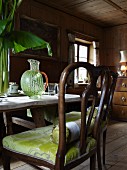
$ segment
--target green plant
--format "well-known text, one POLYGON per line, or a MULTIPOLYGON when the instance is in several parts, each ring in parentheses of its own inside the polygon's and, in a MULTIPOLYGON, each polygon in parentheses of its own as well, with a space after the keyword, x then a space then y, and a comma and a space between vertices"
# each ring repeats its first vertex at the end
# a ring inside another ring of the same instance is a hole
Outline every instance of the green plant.
POLYGON ((8 87, 9 82, 8 75, 8 53, 10 49, 11 49, 13 53, 17 53, 25 50, 30 48, 34 50, 36 49, 40 49, 47 48, 49 56, 53 55, 52 54, 51 48, 48 42, 47 42, 33 34, 29 32, 22 31, 18 31, 14 30, 14 17, 16 9, 19 7, 22 1, 23 0, 0 0, 0 94, 1 94, 5 93, 8 87))

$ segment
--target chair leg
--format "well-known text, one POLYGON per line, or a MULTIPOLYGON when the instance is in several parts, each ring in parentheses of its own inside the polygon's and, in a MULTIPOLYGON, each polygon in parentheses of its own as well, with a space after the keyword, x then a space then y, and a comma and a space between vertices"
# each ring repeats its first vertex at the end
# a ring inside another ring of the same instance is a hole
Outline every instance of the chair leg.
POLYGON ((102 170, 101 156, 101 143, 100 145, 101 141, 100 143, 100 137, 97 144, 97 157, 98 169, 101 170, 102 170))
POLYGON ((90 170, 95 170, 96 168, 96 154, 93 154, 90 158, 90 170))
POLYGON ((10 170, 10 160, 11 158, 4 153, 2 153, 2 157, 3 169, 6 170, 10 170))
POLYGON ((3 137, 7 136, 6 135, 6 130, 3 117, 3 114, 0 114, 0 155, 2 151, 2 141, 3 137))
POLYGON ((106 143, 106 136, 107 128, 103 133, 103 163, 105 166, 105 155, 106 143))

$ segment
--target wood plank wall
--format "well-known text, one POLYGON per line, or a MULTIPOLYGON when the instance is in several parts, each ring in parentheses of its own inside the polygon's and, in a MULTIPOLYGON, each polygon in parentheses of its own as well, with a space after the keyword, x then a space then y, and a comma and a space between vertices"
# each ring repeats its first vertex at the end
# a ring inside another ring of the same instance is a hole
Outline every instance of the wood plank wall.
MULTIPOLYGON (((41 71, 45 71, 47 73, 50 82, 58 82, 60 74, 64 67, 67 65, 68 61, 68 45, 67 30, 75 31, 89 36, 94 38, 100 41, 100 55, 102 59, 103 53, 103 29, 93 24, 87 22, 75 17, 61 11, 36 2, 36 0, 24 0, 18 11, 17 16, 20 15, 25 15, 36 19, 40 19, 43 21, 59 26, 60 30, 60 43, 59 41, 60 49, 60 54, 56 59, 50 58, 39 58, 37 59, 41 62, 40 69, 41 71)), ((31 58, 31 56, 25 57, 27 56, 17 56, 19 55, 14 56, 12 55, 10 60, 11 64, 10 69, 10 81, 15 81, 20 84, 20 78, 22 74, 25 70, 29 69, 29 65, 27 62, 27 58, 31 58)), ((103 60, 101 60, 102 65, 103 64, 103 60)))
POLYGON ((116 70, 119 66, 120 56, 120 51, 123 50, 127 50, 127 24, 123 25, 122 25, 109 28, 104 29, 104 58, 103 63, 107 65, 111 65, 116 67, 116 70))

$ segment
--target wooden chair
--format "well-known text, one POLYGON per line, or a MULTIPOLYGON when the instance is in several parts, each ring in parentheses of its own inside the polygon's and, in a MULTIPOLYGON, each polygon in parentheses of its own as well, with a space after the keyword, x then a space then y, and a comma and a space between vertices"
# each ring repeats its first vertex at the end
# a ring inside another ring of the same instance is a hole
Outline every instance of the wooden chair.
MULTIPOLYGON (((115 73, 112 71, 107 67, 103 66, 99 66, 99 68, 106 69, 109 77, 108 85, 108 89, 106 93, 106 96, 104 104, 103 115, 102 113, 101 127, 100 140, 98 142, 97 157, 98 163, 98 167, 100 170, 102 169, 101 158, 101 149, 100 145, 101 146, 100 142, 102 136, 103 150, 102 154, 103 156, 103 164, 105 164, 105 157, 106 141, 106 135, 108 123, 108 118, 110 111, 111 113, 112 105, 112 101, 115 88, 118 75, 119 74, 115 73)), ((73 111, 71 112, 66 113, 66 122, 71 121, 75 121, 81 118, 81 112, 73 111)), ((95 112, 97 112, 98 108, 99 107, 96 107, 95 112)), ((57 124, 57 119, 56 117, 55 124, 57 124)), ((89 110, 86 111, 88 112, 87 115, 89 112, 89 110)), ((91 128, 93 128, 92 126, 91 124, 91 128)), ((96 113, 95 114, 96 116, 96 113)))
POLYGON ((105 69, 95 67, 88 63, 81 62, 77 63, 73 63, 67 66, 62 73, 60 79, 60 92, 58 98, 59 125, 55 128, 51 125, 44 127, 38 128, 17 134, 13 135, 7 136, 3 139, 3 153, 2 151, 3 165, 5 170, 10 170, 10 159, 13 157, 20 160, 33 165, 39 166, 43 166, 51 169, 60 170, 65 170, 71 169, 77 166, 89 158, 90 158, 90 169, 95 170, 95 166, 97 149, 99 138, 99 134, 101 129, 100 122, 102 117, 102 113, 104 105, 105 96, 108 89, 108 75, 105 69), (66 124, 65 113, 65 85, 69 74, 74 70, 79 67, 83 67, 87 69, 90 76, 90 83, 87 87, 82 94, 81 101, 81 119, 78 120, 78 122, 69 122, 69 124, 66 124), (91 133, 88 137, 88 135, 95 108, 98 102, 97 80, 102 73, 104 74, 104 78, 103 85, 99 102, 98 110, 91 133), (88 105, 89 98, 93 97, 92 106, 88 117, 86 122, 86 117, 88 105), (75 129, 73 132, 73 128, 75 129))
MULTIPOLYGON (((102 124, 101 122, 102 126, 100 135, 100 139, 101 139, 101 135, 102 133, 103 152, 102 151, 103 155, 102 153, 103 157, 103 163, 105 166, 105 157, 106 141, 106 135, 107 131, 108 121, 112 108, 112 102, 114 91, 115 91, 116 83, 118 75, 118 74, 113 72, 113 71, 110 70, 108 71, 109 77, 108 87, 109 86, 107 93, 107 96, 105 100, 105 103, 103 111, 102 124)), ((98 167, 102 166, 101 165, 101 154, 100 141, 99 139, 97 152, 98 162, 98 167)))

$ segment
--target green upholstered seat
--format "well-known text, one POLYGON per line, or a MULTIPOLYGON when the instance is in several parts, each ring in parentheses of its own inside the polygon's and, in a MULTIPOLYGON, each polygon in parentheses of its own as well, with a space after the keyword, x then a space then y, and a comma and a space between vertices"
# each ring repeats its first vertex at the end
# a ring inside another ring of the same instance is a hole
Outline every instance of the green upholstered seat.
MULTIPOLYGON (((80 121, 81 123, 81 113, 79 112, 70 112, 70 114, 65 115, 67 116, 66 123, 66 142, 69 143, 71 142, 69 141, 72 141, 78 138, 79 134, 80 128, 78 128, 76 124, 80 121), (74 117, 75 117, 76 119, 76 116, 75 116, 73 117, 72 118, 73 121, 71 121, 70 116, 71 115, 80 115, 80 119, 78 116, 77 117, 77 119, 74 120, 74 117), (72 123, 71 127, 68 127, 70 122, 71 123, 72 123), (69 122, 68 120, 68 116, 66 115, 69 115, 69 122), (73 136, 72 134, 73 132, 73 136)), ((54 126, 51 137, 52 137, 53 142, 58 144, 59 140, 59 128, 58 124, 54 126)), ((91 122, 91 124, 88 131, 88 135, 90 135, 92 131, 94 124, 95 119, 93 118, 91 122)))
MULTIPOLYGON (((81 112, 75 111, 70 112, 66 113, 66 122, 75 121, 79 119, 81 119, 81 112)), ((91 123, 91 129, 94 124, 94 121, 96 117, 98 111, 98 107, 95 107, 94 113, 91 123)), ((106 124, 108 120, 106 119, 107 120, 102 120, 102 121, 101 124, 102 122, 102 127, 106 124)), ((58 123, 58 118, 59 117, 55 118, 54 125, 57 125, 58 123)), ((90 106, 87 110, 87 115, 89 115, 91 108, 90 106)), ((106 111, 106 105, 104 105, 103 113, 104 112, 106 111)))
MULTIPOLYGON (((66 123, 73 122, 73 123, 77 121, 77 120, 81 120, 81 112, 75 111, 70 112, 66 113, 66 123)), ((58 143, 59 139, 59 133, 58 118, 57 116, 54 120, 53 125, 54 123, 54 127, 52 135, 52 140, 56 143, 58 143)), ((94 122, 98 111, 96 107, 94 113, 92 120, 91 119, 91 123, 88 131, 88 135, 90 135, 94 126, 94 122)), ((71 137, 69 136, 71 135, 70 131, 68 127, 66 127, 66 142, 70 143, 69 142, 71 137)), ((87 110, 87 114, 86 121, 87 121, 88 116, 90 112, 91 107, 90 106, 87 110)))
MULTIPOLYGON (((58 144, 55 144, 52 140, 51 136, 52 136, 53 125, 48 126, 39 128, 38 128, 24 132, 18 134, 7 136, 3 139, 3 147, 9 149, 7 150, 12 150, 18 153, 23 153, 21 154, 32 156, 30 157, 35 157, 39 159, 46 160, 51 163, 55 164, 55 160, 58 147, 58 144)), ((69 144, 67 146, 67 151, 65 160, 65 164, 78 157, 79 153, 79 143, 76 141, 69 144)), ((86 150, 87 152, 93 148, 96 144, 96 140, 91 137, 88 137, 87 140, 87 148, 86 150)))
MULTIPOLYGON (((81 112, 75 111, 71 111, 73 112, 66 113, 66 123, 69 122, 74 122, 81 119, 81 112)), ((54 127, 52 135, 52 140, 56 143, 58 143, 59 139, 59 132, 58 121, 58 117, 57 117, 54 122, 55 129, 54 127)), ((98 107, 96 107, 94 111, 94 114, 92 119, 91 122, 88 132, 88 135, 90 135, 94 126, 95 119, 98 111, 98 107)), ((70 131, 66 126, 66 142, 70 143, 69 142, 71 137, 70 138, 71 133, 70 135, 70 131)), ((107 121, 108 120, 103 121, 105 120, 101 121, 101 128, 102 128, 106 125, 107 121)), ((86 120, 87 122, 87 118, 90 112, 91 108, 90 106, 87 110, 87 115, 86 120)), ((103 109, 104 113, 106 109, 106 104, 104 107, 104 111, 103 109)))
MULTIPOLYGON (((66 113, 65 117, 66 115, 66 122, 75 121, 79 119, 81 119, 81 112, 75 111, 71 111, 73 112, 66 113)), ((54 126, 58 125, 59 120, 58 117, 56 117, 53 122, 54 126)))
MULTIPOLYGON (((66 113, 66 122, 75 121, 79 119, 81 119, 81 112, 77 111, 73 111, 66 113)), ((58 125, 58 118, 57 116, 54 120, 53 124, 56 125, 58 125)), ((98 111, 96 107, 94 113, 93 118, 97 117, 96 116, 98 111)), ((88 116, 91 108, 90 106, 87 110, 87 114, 88 116)))

